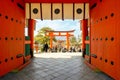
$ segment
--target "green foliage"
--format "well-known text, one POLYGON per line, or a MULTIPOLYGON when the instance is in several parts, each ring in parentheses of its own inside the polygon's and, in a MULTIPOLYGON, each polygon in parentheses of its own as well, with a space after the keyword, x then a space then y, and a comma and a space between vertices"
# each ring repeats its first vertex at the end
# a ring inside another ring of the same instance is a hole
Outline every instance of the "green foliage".
POLYGON ((70 41, 71 45, 75 45, 77 42, 77 40, 75 36, 74 36, 70 38, 70 41))
MULTIPOLYGON (((47 30, 51 31, 49 30, 54 31, 54 30, 49 27, 44 27, 42 28, 38 31, 38 33, 35 37, 35 42, 37 42, 42 45, 46 42, 49 44, 50 39, 49 36, 45 36, 46 30, 47 30)), ((55 41, 57 39, 54 38, 53 40, 55 41)))
POLYGON ((78 35, 78 43, 80 44, 82 40, 82 34, 80 35, 78 35))

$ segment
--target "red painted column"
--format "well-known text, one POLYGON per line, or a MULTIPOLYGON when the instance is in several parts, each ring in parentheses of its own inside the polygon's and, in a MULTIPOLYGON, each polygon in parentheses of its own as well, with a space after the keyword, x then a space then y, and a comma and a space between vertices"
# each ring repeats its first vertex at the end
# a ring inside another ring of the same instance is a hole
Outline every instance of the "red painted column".
POLYGON ((67 48, 69 51, 69 35, 67 31, 66 36, 66 40, 67 48))
POLYGON ((86 36, 88 36, 88 20, 86 19, 84 19, 79 22, 81 22, 82 32, 82 56, 85 57, 86 51, 85 53, 86 49, 85 40, 86 40, 86 36))
POLYGON ((53 42, 53 32, 50 32, 50 47, 52 50, 53 44, 52 46, 53 42))
POLYGON ((28 36, 30 36, 30 42, 31 40, 30 48, 30 52, 32 58, 33 56, 34 44, 34 31, 35 23, 36 21, 32 19, 29 19, 28 22, 28 36))

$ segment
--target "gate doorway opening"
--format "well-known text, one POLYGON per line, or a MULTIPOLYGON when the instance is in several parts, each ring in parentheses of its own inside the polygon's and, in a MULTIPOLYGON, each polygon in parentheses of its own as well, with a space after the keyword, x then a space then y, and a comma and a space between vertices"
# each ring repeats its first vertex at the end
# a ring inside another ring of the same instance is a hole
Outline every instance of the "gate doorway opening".
MULTIPOLYGON (((48 20, 44 20, 42 21, 38 19, 36 19, 36 23, 34 27, 34 53, 39 53, 43 52, 44 43, 47 42, 47 43, 49 47, 48 52, 81 52, 81 47, 82 41, 81 43, 82 39, 82 34, 80 26, 80 21, 78 20, 63 20, 65 21, 59 20, 52 20, 54 21, 48 20), (50 33, 46 31, 54 31, 54 35, 55 35, 57 36, 53 36, 52 44, 51 41, 50 43, 51 38, 48 34, 50 33), (67 32, 69 35, 69 37, 67 37, 67 32)), ((26 36, 28 36, 28 30, 26 30, 26 36)))

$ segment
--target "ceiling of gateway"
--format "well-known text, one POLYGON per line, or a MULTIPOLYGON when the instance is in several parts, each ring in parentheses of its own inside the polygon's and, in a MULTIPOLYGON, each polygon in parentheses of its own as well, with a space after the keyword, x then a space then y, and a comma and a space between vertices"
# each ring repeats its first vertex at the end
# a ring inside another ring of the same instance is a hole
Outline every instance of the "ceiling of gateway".
POLYGON ((25 4, 26 12, 26 19, 34 19, 49 20, 55 20, 62 19, 60 20, 69 19, 74 19, 72 20, 79 19, 85 19, 89 18, 89 4, 87 3, 27 3, 25 4))

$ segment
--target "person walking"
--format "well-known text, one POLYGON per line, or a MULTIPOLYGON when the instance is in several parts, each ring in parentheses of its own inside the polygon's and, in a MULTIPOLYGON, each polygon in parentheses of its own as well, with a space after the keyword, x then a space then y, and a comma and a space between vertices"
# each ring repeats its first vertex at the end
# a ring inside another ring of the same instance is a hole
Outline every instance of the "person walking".
POLYGON ((44 51, 47 52, 48 50, 48 46, 47 42, 45 42, 44 47, 44 51))

